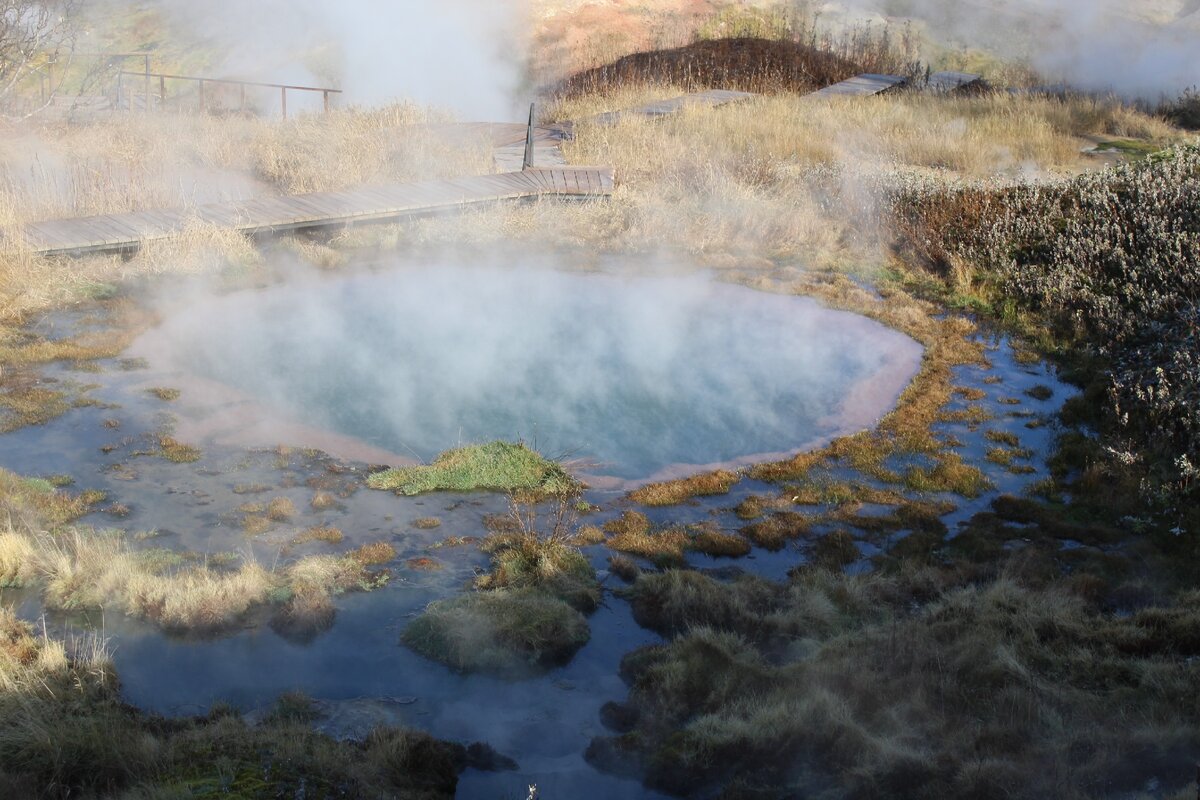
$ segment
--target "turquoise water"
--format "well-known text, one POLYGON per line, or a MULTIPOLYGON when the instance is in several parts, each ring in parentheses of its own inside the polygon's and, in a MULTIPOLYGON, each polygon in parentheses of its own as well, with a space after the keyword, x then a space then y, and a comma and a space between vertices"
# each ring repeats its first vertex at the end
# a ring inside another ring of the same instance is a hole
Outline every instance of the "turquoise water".
MULTIPOLYGON (((452 446, 494 439, 522 439, 548 455, 581 459, 592 473, 631 478, 792 450, 843 430, 846 420, 844 403, 880 373, 903 362, 915 369, 921 348, 906 337, 855 315, 828 310, 810 299, 769 294, 701 278, 626 278, 529 269, 513 270, 438 267, 290 282, 263 290, 202 299, 176 312, 151 337, 165 358, 203 378, 230 386, 303 425, 335 431, 390 451, 425 460, 452 446)), ((903 384, 892 381, 878 400, 881 408, 891 405, 903 384)))

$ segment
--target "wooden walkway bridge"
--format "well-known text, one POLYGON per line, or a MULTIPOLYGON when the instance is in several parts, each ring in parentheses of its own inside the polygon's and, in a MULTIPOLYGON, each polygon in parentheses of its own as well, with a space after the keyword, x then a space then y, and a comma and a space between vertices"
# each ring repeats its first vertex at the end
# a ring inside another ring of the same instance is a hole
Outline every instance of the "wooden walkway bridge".
POLYGON ((908 81, 902 77, 889 75, 863 74, 824 88, 807 96, 821 98, 839 96, 853 96, 860 97, 877 95, 905 85, 908 81))
POLYGON ((342 192, 326 192, 262 198, 238 203, 206 204, 193 209, 133 212, 45 221, 24 226, 25 243, 36 252, 49 255, 132 249, 146 242, 163 239, 182 233, 196 223, 214 224, 252 235, 435 213, 477 204, 544 196, 594 197, 612 194, 614 173, 608 168, 564 167, 560 168, 534 168, 516 172, 377 187, 364 187, 342 192))
MULTIPOLYGON (((614 188, 614 173, 611 167, 582 167, 566 165, 560 145, 573 137, 574 122, 532 127, 520 124, 474 123, 446 127, 447 134, 482 135, 493 143, 497 174, 384 186, 366 186, 346 191, 257 198, 247 201, 204 205, 184 210, 156 210, 51 220, 24 225, 18 245, 47 256, 136 249, 144 243, 178 235, 197 223, 215 225, 252 235, 433 214, 475 205, 548 196, 586 198, 610 195, 614 188), (526 136, 532 131, 533 167, 525 164, 526 136)), ((597 115, 586 122, 609 126, 631 118, 659 118, 697 107, 716 107, 748 100, 756 96, 748 92, 710 90, 654 102, 640 107, 597 115)), ((870 96, 905 85, 905 78, 882 75, 861 75, 815 92, 809 97, 870 96)), ((971 84, 973 76, 949 72, 936 83, 936 91, 950 91, 971 84)))

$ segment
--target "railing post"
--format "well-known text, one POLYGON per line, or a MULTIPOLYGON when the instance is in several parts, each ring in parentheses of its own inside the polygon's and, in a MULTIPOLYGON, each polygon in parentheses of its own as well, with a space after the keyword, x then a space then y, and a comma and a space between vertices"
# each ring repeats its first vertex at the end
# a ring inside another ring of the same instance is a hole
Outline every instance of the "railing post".
POLYGON ((147 53, 144 57, 144 67, 145 79, 144 83, 145 111, 149 114, 152 105, 151 92, 150 57, 147 53))
POLYGON ((282 117, 285 121, 287 118, 287 91, 286 87, 281 87, 281 99, 282 117))
POLYGON ((206 111, 205 84, 205 80, 201 79, 198 82, 200 110, 202 112, 206 111))
POLYGON ((534 130, 535 104, 531 103, 530 107, 522 170, 532 168, 534 164, 534 130))
POLYGON ((160 75, 160 84, 159 88, 160 92, 160 107, 164 112, 166 109, 166 80, 165 75, 160 75))
POLYGON ((322 91, 323 99, 324 112, 327 113, 329 112, 329 92, 326 90, 322 91))
POLYGON ((244 83, 240 85, 240 99, 239 112, 244 114, 245 110, 246 102, 246 87, 244 83))

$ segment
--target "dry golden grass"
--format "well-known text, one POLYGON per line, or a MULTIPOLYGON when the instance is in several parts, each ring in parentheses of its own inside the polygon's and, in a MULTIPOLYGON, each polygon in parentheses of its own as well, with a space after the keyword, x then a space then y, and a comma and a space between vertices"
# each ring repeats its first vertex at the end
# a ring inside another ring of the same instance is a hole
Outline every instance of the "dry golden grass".
POLYGON ((296 511, 295 505, 289 498, 283 497, 276 497, 269 501, 265 509, 266 516, 271 520, 275 522, 287 522, 295 515, 296 511))
POLYGON ((75 643, 69 654, 65 642, 38 635, 30 624, 19 619, 11 607, 0 605, 0 693, 9 696, 51 688, 65 688, 71 682, 68 674, 72 667, 102 682, 112 679, 112 664, 108 653, 101 640, 90 638, 75 643))
POLYGON ((750 543, 741 537, 728 534, 721 531, 714 525, 699 526, 688 546, 691 550, 715 557, 725 557, 738 558, 749 554, 751 550, 750 543))
MULTIPOLYGON (((802 481, 795 489, 795 501, 812 504, 856 501, 856 487, 848 484, 838 493, 831 484, 814 482, 809 473, 818 465, 842 465, 887 484, 905 484, 917 491, 955 492, 975 497, 990 485, 979 470, 948 451, 945 443, 933 435, 931 426, 945 417, 944 407, 954 396, 953 371, 955 366, 984 363, 983 346, 970 338, 975 325, 963 317, 936 317, 936 306, 914 298, 892 286, 883 286, 880 297, 866 290, 842 274, 799 274, 794 281, 779 281, 754 273, 734 274, 735 279, 758 289, 815 295, 831 306, 866 315, 906 333, 926 347, 919 373, 901 395, 896 408, 884 417, 875 429, 836 439, 828 447, 780 462, 757 465, 748 471, 753 479, 769 481, 802 481), (931 467, 913 467, 901 474, 890 459, 898 455, 922 455, 934 459, 931 467)), ((887 503, 892 494, 881 491, 875 499, 887 503)))
POLYGON ((377 184, 491 171, 490 142, 465 138, 448 138, 433 126, 450 121, 445 116, 414 105, 400 104, 377 109, 346 109, 323 115, 305 115, 285 121, 251 117, 219 117, 201 114, 113 115, 89 124, 30 126, 11 138, 0 156, 0 227, 40 219, 119 212, 152 208, 185 208, 209 202, 241 199, 258 194, 336 190, 362 184, 377 184))
POLYGON ((607 538, 603 530, 593 525, 584 525, 579 528, 573 539, 576 544, 583 546, 601 544, 605 542, 607 538))
POLYGON ((806 515, 794 512, 779 512, 740 528, 740 533, 755 545, 771 551, 777 551, 783 548, 788 542, 807 535, 812 525, 812 519, 806 515))
POLYGON ((649 506, 660 506, 675 505, 693 497, 726 494, 741 477, 736 473, 723 470, 677 480, 648 484, 629 493, 629 498, 638 503, 649 506))
POLYGON ((190 463, 200 460, 202 453, 197 447, 179 441, 168 435, 163 435, 158 437, 159 450, 155 453, 168 460, 177 463, 190 463))
POLYGON ((220 630, 236 624, 251 607, 265 603, 277 580, 271 573, 252 561, 233 571, 217 571, 204 566, 182 564, 179 557, 162 551, 136 551, 129 548, 122 534, 79 528, 56 534, 23 534, 11 531, 9 535, 25 535, 31 543, 30 567, 42 587, 47 607, 67 610, 90 608, 115 607, 132 616, 143 618, 169 629, 220 630))
MULTIPOLYGON (((491 142, 464 135, 447 136, 437 125, 447 121, 444 116, 409 104, 370 110, 348 109, 325 115, 307 115, 287 121, 201 115, 114 115, 87 125, 29 125, 14 132, 0 151, 0 230, 8 236, 0 236, 0 323, 18 320, 23 314, 86 299, 99 287, 137 275, 186 272, 206 272, 261 263, 262 257, 244 235, 194 220, 172 239, 148 243, 130 260, 105 255, 76 259, 36 256, 20 245, 19 226, 35 220, 160 208, 190 209, 207 202, 242 200, 265 195, 342 189, 355 186, 492 172, 491 142)), ((290 247, 296 257, 319 266, 336 266, 341 256, 319 245, 297 241, 290 247)))
MULTIPOLYGON (((374 588, 387 578, 367 572, 366 567, 395 557, 395 550, 385 543, 370 544, 345 556, 313 556, 271 571, 248 559, 235 568, 214 565, 197 556, 156 549, 137 549, 121 531, 99 531, 84 527, 62 527, 103 498, 67 495, 45 481, 26 479, 0 469, 0 587, 38 587, 48 608, 67 610, 105 608, 147 620, 170 630, 222 631, 240 624, 252 609, 303 592, 328 598, 341 592, 374 588)), ((297 538, 336 541, 341 533, 331 528, 316 528, 297 538)))
POLYGON ((608 539, 607 546, 611 549, 619 552, 642 557, 660 566, 677 565, 684 561, 684 554, 690 543, 690 538, 682 529, 676 528, 658 531, 647 529, 630 529, 615 535, 608 539))
POLYGON ((316 491, 310 501, 310 506, 313 511, 323 511, 337 506, 337 502, 336 498, 332 493, 325 491, 316 491))
MULTIPOLYGON (((878 97, 821 101, 783 94, 716 109, 695 108, 665 119, 628 118, 610 127, 580 120, 564 150, 571 163, 613 165, 619 178, 615 194, 605 202, 565 203, 546 199, 533 204, 511 205, 348 232, 346 243, 383 246, 491 248, 514 240, 603 253, 662 253, 717 267, 791 263, 868 274, 886 263, 891 240, 884 227, 882 199, 896 184, 930 176, 945 181, 984 179, 1011 182, 1071 173, 1099 165, 1079 152, 1090 143, 1081 136, 1136 134, 1164 143, 1182 134, 1159 120, 1114 103, 1089 99, 1064 100, 1003 94, 955 98, 900 93, 878 97)), ((636 87, 559 103, 547 117, 585 120, 590 115, 680 93, 680 87, 636 87)))
POLYGON ((397 556, 397 551, 390 543, 379 541, 365 544, 350 553, 348 558, 364 566, 383 564, 391 561, 397 556))
POLYGON ((292 539, 292 544, 299 545, 311 542, 318 541, 333 544, 340 543, 344 538, 343 532, 339 529, 335 527, 327 525, 310 527, 292 539))

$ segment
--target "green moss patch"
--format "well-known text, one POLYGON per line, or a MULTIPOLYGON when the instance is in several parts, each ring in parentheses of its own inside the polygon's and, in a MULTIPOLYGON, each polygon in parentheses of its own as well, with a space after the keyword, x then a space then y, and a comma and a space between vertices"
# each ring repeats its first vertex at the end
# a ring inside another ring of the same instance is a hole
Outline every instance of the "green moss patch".
POLYGON ((482 490, 505 491, 527 491, 550 495, 568 494, 577 490, 580 484, 559 465, 520 443, 495 441, 450 450, 441 454, 429 465, 393 468, 368 476, 368 484, 372 489, 387 490, 406 495, 414 495, 432 491, 467 491, 482 490))

